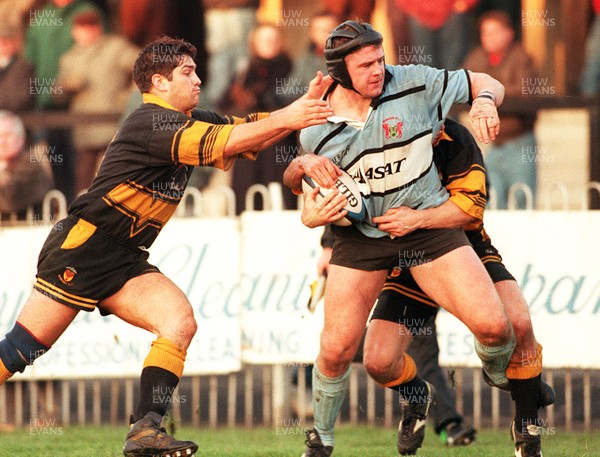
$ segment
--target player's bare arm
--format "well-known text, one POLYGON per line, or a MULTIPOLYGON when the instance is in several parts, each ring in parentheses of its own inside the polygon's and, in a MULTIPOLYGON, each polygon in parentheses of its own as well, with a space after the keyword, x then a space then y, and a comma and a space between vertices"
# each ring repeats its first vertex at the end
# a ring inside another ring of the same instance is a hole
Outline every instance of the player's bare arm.
POLYGON ((280 135, 288 133, 292 130, 297 130, 314 125, 325 123, 328 116, 333 113, 325 101, 310 99, 298 99, 283 109, 273 112, 269 117, 253 122, 236 125, 232 130, 224 149, 224 159, 229 158, 241 152, 250 151, 257 151, 263 148, 280 135))
POLYGON ((451 200, 448 200, 438 207, 420 210, 415 210, 405 206, 393 208, 389 209, 383 216, 374 217, 373 222, 377 224, 379 229, 388 233, 396 237, 405 235, 419 229, 459 228, 463 226, 477 221, 478 219, 470 215, 464 211, 451 200))
POLYGON ((472 126, 475 132, 476 138, 486 144, 495 140, 500 131, 500 120, 497 109, 501 104, 504 98, 504 87, 501 83, 490 76, 484 73, 469 72, 473 102, 469 114, 472 126))
MULTIPOLYGON (((333 79, 329 75, 323 76, 322 72, 318 71, 316 76, 310 81, 307 93, 300 97, 301 100, 318 100, 322 98, 324 94, 332 83, 333 79)), ((271 138, 257 147, 257 150, 262 150, 276 143, 290 134, 294 129, 286 129, 271 138)), ((280 114, 276 111, 271 114, 280 114)))
POLYGON ((288 166, 283 177, 283 183, 298 194, 302 193, 302 176, 307 175, 313 179, 319 186, 326 188, 333 186, 337 178, 342 174, 340 170, 330 159, 310 153, 296 157, 288 166))

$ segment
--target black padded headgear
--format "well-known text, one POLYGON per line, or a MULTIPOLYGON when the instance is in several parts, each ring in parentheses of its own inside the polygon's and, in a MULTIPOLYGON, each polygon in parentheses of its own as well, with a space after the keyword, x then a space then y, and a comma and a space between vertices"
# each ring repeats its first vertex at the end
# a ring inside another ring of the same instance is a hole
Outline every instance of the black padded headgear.
POLYGON ((371 25, 367 23, 361 23, 354 21, 345 21, 334 29, 327 39, 325 47, 325 58, 329 75, 344 88, 355 90, 353 87, 351 78, 348 72, 344 57, 367 45, 377 44, 381 44, 383 40, 382 35, 373 29, 371 25), (338 38, 346 38, 350 40, 334 48, 333 41, 338 38))

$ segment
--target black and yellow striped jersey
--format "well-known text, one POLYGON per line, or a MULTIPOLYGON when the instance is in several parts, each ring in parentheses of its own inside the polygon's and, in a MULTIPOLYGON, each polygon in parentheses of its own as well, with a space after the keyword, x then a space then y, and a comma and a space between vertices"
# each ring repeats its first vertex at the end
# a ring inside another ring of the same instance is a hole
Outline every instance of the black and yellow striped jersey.
POLYGON ((450 194, 450 200, 466 213, 473 217, 479 220, 462 228, 466 230, 478 230, 482 224, 485 207, 487 202, 486 175, 482 153, 474 138, 466 127, 451 119, 445 119, 443 134, 434 147, 434 161, 437 167, 442 184, 450 194))
POLYGON ((144 93, 144 103, 126 119, 107 149, 99 170, 88 191, 76 199, 69 209, 69 214, 79 217, 96 226, 102 232, 135 247, 149 248, 162 228, 174 213, 183 195, 194 166, 211 166, 228 170, 236 158, 255 158, 255 151, 243 152, 227 159, 223 157, 225 146, 232 130, 236 124, 253 121, 269 116, 269 113, 255 113, 242 118, 219 115, 210 111, 194 110, 187 114, 178 111, 158 96, 144 93))

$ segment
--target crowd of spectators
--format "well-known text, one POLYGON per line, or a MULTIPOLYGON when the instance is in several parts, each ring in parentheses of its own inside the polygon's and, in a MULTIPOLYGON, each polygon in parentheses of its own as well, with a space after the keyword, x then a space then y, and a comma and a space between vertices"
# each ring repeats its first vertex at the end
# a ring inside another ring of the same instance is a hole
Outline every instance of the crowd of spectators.
MULTIPOLYGON (((57 112, 80 114, 126 113, 142 102, 131 82, 131 68, 139 47, 162 33, 191 41, 198 49, 198 73, 203 83, 201 105, 205 108, 242 115, 250 111, 274 109, 303 93, 313 73, 326 70, 322 50, 327 33, 342 20, 359 18, 369 22, 374 6, 373 0, 349 1, 315 0, 314 11, 304 29, 310 38, 309 47, 294 60, 279 26, 257 23, 260 0, 0 0, 0 110, 19 114, 35 111, 52 115, 57 112)), ((387 0, 386 15, 397 54, 394 58, 401 64, 419 63, 449 69, 463 67, 492 74, 518 96, 519 87, 513 91, 514 69, 520 68, 519 78, 536 75, 532 60, 519 44, 521 6, 519 1, 503 2, 488 0, 387 0), (496 8, 497 33, 511 37, 504 50, 486 51, 482 18, 496 8)), ((38 151, 29 157, 40 157, 39 150, 45 151, 44 161, 51 171, 54 187, 64 194, 68 202, 89 186, 105 148, 118 127, 117 122, 81 123, 71 126, 42 128, 28 125, 27 144, 38 151)), ((244 207, 244 195, 250 184, 279 181, 286 164, 300 149, 292 135, 255 163, 240 162, 233 174, 232 186, 235 190, 238 214, 244 207)), ((600 88, 600 0, 590 0, 595 14, 589 32, 580 86, 582 96, 595 96, 600 88)), ((526 147, 535 152, 535 139, 532 132, 535 117, 515 119, 506 117, 503 126, 506 143, 521 141, 513 149, 526 147)), ((506 186, 493 172, 504 164, 493 157, 506 151, 490 151, 489 159, 490 176, 499 196, 499 207, 506 207, 506 186)), ((533 160, 518 166, 525 174, 522 180, 513 170, 506 171, 535 190, 535 164, 533 160)), ((284 197, 285 208, 295 208, 294 196, 284 197)), ((210 177, 209 172, 196 182, 204 187, 210 177)))

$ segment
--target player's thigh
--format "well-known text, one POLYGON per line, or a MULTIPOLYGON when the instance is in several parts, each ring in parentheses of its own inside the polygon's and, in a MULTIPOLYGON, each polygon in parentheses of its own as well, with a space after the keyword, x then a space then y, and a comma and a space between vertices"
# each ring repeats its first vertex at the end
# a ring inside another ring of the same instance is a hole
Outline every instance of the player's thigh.
POLYGON ((65 305, 54 300, 34 289, 18 316, 17 321, 21 324, 37 339, 43 343, 50 346, 55 342, 66 329, 77 315, 78 310, 65 305))
POLYGON ((322 342, 336 341, 343 345, 358 345, 365 330, 366 323, 370 312, 384 283, 386 274, 386 270, 369 271, 357 270, 333 264, 330 265, 325 293, 324 320, 324 326, 322 334, 322 342))
POLYGON ((129 279, 119 291, 101 302, 102 308, 134 326, 150 331, 160 337, 167 338, 183 349, 187 348, 196 330, 196 325, 191 305, 183 292, 171 280, 161 273, 153 272, 129 279))
POLYGON ((481 324, 486 323, 491 332, 501 331, 503 326, 507 324, 507 319, 498 295, 488 274, 480 260, 470 246, 462 246, 434 260, 415 266, 410 270, 415 280, 425 293, 441 306, 456 316, 475 333, 481 330, 481 324))

